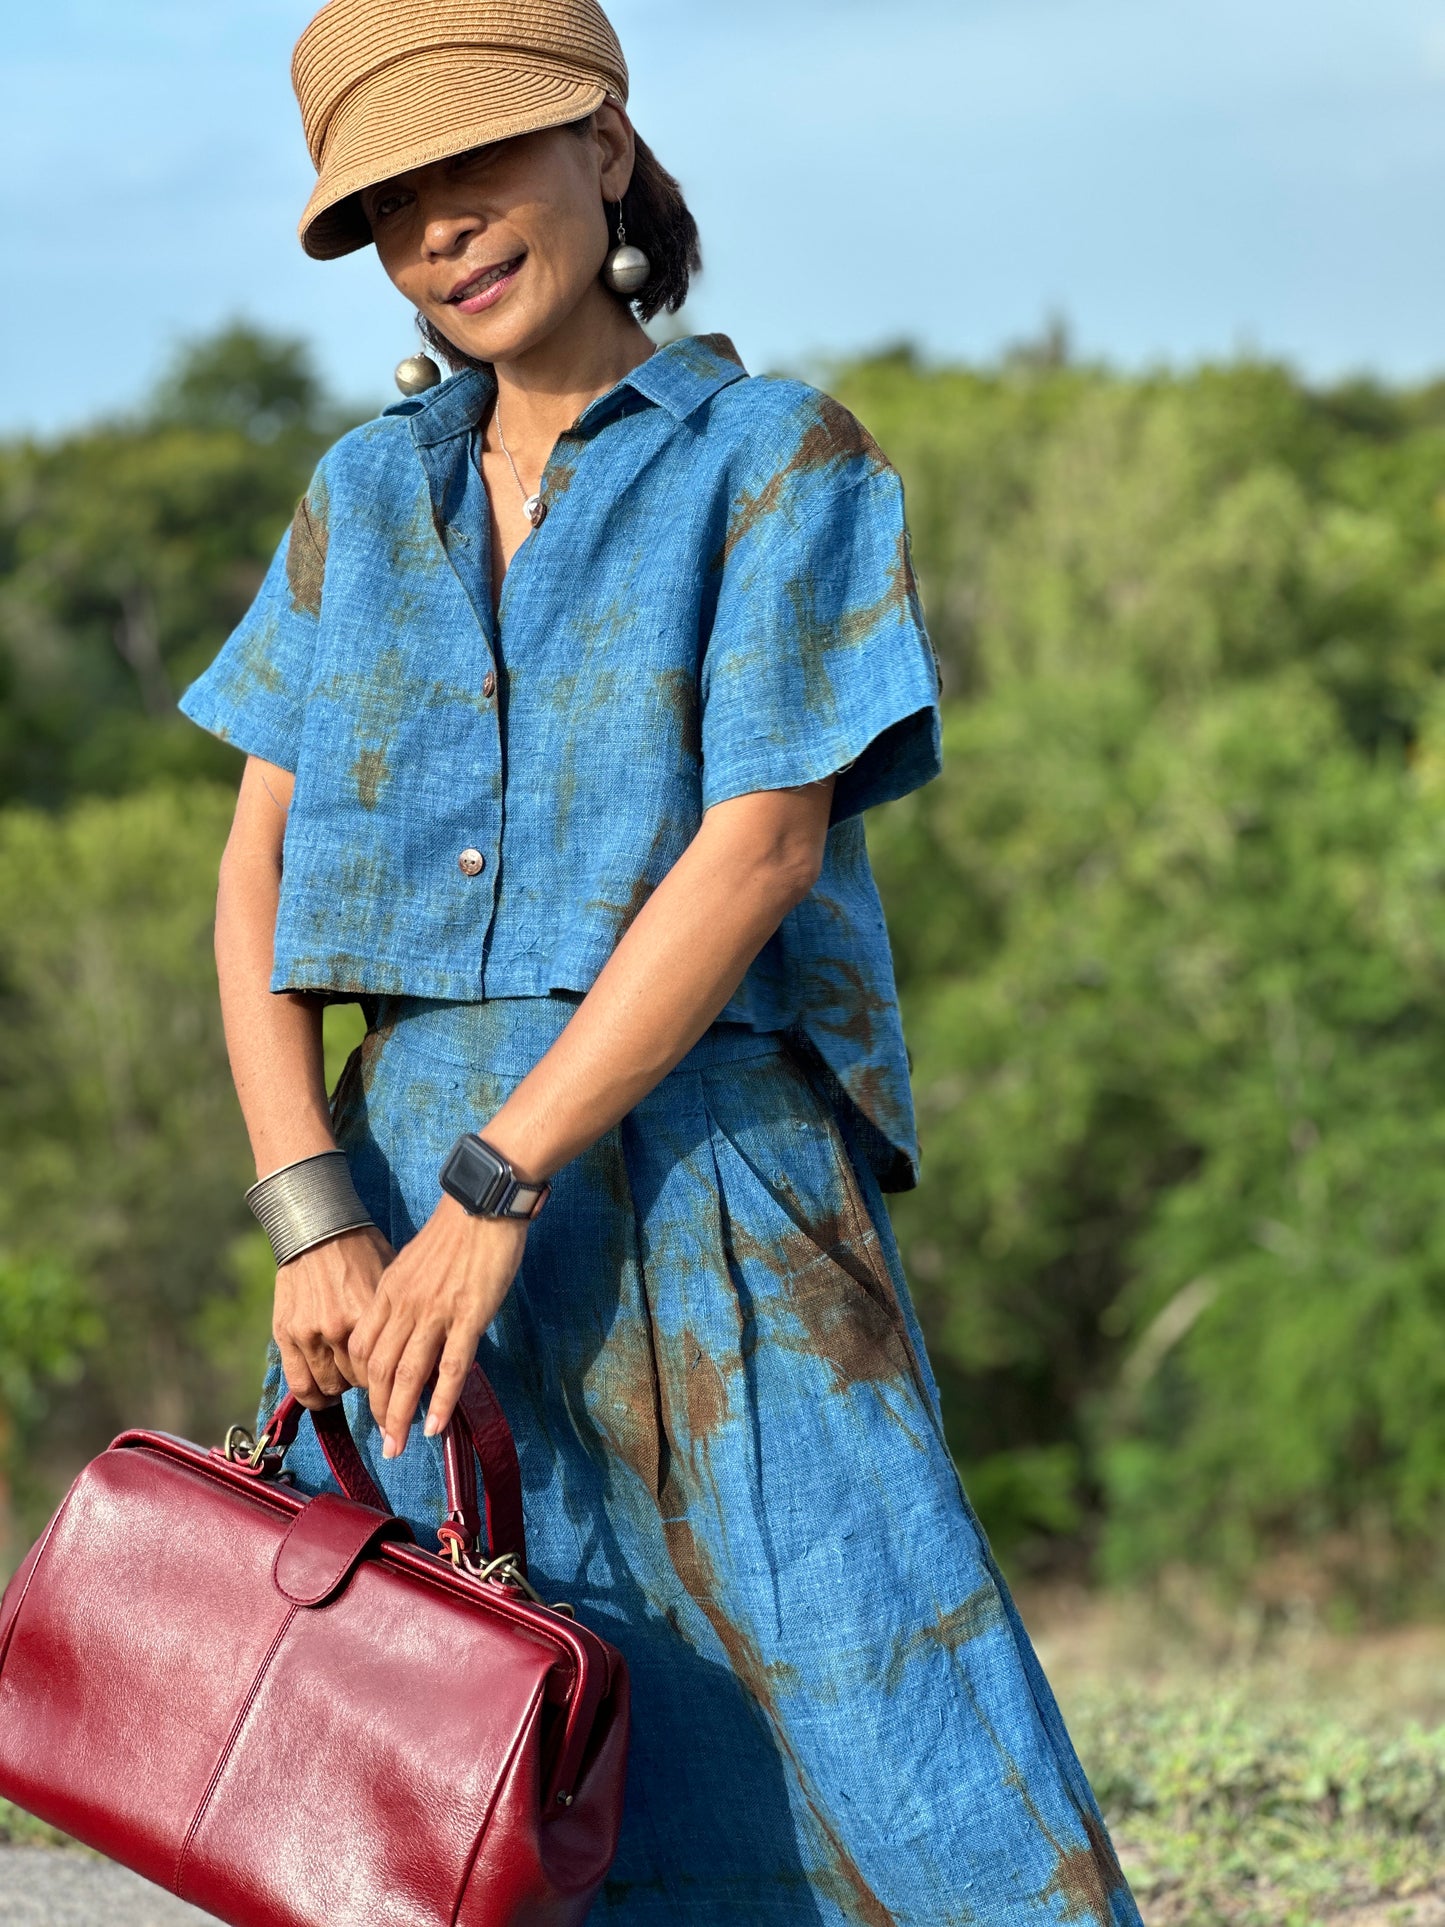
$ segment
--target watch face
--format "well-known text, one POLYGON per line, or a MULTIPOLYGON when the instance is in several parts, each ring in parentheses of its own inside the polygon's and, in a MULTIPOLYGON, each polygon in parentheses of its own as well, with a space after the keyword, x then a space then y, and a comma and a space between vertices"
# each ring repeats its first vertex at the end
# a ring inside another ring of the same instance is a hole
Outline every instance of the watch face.
POLYGON ((473 1213, 484 1213, 506 1183, 506 1170, 500 1158, 473 1135, 461 1139, 449 1158, 443 1172, 443 1186, 473 1213))

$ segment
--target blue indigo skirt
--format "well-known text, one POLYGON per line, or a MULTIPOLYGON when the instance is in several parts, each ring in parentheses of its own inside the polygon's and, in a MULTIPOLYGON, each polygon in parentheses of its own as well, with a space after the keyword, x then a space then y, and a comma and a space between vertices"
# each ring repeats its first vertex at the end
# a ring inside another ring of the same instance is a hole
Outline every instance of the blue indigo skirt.
MULTIPOLYGON (((591 1920, 635 1927, 935 1927, 1139 1922, 1095 1802, 1015 1608, 957 1479, 881 1195, 785 1037, 718 1025, 622 1124, 562 1171, 531 1234, 516 1285, 480 1352, 516 1433, 524 1483, 532 1580, 623 1650, 633 1680, 634 1736, 622 1846, 591 1920)), ((437 1167, 461 1130, 482 1127, 561 1031, 575 1006, 561 997, 458 1005, 389 1000, 337 1087, 334 1119, 362 1198, 397 1246, 415 1234, 438 1202, 437 1167)), ((417 1426, 402 1457, 385 1464, 362 1393, 348 1394, 348 1410, 374 1477, 427 1544, 444 1508, 439 1452, 417 1426)), ((303 1489, 330 1483, 308 1426, 291 1459, 303 1489)), ((274 1352, 263 1413, 283 1389, 274 1352)))

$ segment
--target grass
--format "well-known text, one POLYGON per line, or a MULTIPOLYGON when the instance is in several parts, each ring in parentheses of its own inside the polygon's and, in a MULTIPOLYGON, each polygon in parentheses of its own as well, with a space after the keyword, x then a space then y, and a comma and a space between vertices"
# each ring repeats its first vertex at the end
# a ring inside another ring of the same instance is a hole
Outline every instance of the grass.
POLYGON ((1445 1730, 1428 1731, 1416 1725, 1375 1733, 1292 1706, 1264 1704, 1242 1681, 1218 1689, 1202 1701, 1188 1692, 1101 1694, 1079 1702, 1076 1733, 1148 1921, 1187 1927, 1305 1927, 1385 1903, 1419 1901, 1445 1874, 1445 1730))
POLYGON ((69 1846, 73 1844, 64 1835, 40 1822, 5 1800, 0 1799, 0 1846, 69 1846))
POLYGON ((1069 1611, 1056 1601, 1030 1611, 1038 1642, 1149 1927, 1445 1927, 1445 1628, 1340 1640, 1309 1626, 1261 1637, 1256 1625, 1211 1637, 1184 1636, 1141 1608, 1076 1599, 1069 1611))

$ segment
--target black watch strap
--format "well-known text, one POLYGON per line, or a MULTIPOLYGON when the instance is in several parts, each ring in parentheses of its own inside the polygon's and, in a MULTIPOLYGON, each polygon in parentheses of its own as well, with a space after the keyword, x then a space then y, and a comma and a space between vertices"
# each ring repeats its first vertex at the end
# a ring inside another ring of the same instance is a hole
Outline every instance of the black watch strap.
POLYGON ((475 1133, 461 1136, 443 1164, 440 1175, 441 1187, 472 1215, 521 1221, 537 1217, 552 1189, 549 1182, 535 1183, 521 1179, 505 1156, 475 1133))

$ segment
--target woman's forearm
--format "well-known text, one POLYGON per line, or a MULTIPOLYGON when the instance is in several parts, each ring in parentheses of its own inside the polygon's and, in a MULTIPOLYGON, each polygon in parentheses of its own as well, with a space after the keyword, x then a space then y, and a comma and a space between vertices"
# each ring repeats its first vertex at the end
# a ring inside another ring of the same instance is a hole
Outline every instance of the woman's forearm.
POLYGON ((802 790, 744 796, 709 812, 696 838, 646 903, 558 1041, 491 1119, 478 1126, 526 1177, 549 1177, 619 1121, 684 1057, 728 1003, 753 960, 787 913, 815 883, 827 830, 833 785, 831 779, 802 790))
POLYGON ((247 765, 230 840, 222 862, 217 906, 216 953, 225 1033, 233 1075, 259 1176, 334 1147, 324 1076, 320 1005, 313 999, 269 990, 281 877, 281 850, 292 779, 287 772, 253 761, 247 765))

